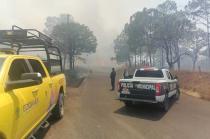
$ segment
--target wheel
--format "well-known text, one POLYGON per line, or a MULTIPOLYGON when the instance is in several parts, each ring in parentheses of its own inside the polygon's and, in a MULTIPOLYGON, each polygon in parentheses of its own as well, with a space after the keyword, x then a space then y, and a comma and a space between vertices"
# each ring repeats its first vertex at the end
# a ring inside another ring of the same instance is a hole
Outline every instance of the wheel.
POLYGON ((132 101, 124 101, 125 106, 127 107, 131 107, 133 105, 132 101))
POLYGON ((52 117, 57 120, 62 118, 64 115, 64 94, 62 93, 60 93, 58 99, 58 101, 55 107, 52 112, 52 117))
POLYGON ((179 100, 180 96, 180 92, 179 88, 178 88, 175 95, 175 99, 178 100, 179 100))
POLYGON ((165 98, 163 102, 162 103, 162 110, 166 112, 168 111, 169 107, 169 103, 168 92, 165 96, 165 98))

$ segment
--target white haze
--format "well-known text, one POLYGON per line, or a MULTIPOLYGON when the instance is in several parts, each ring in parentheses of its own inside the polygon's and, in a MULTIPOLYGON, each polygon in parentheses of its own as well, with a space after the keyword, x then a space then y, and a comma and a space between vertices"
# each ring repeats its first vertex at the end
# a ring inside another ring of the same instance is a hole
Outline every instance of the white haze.
MULTIPOLYGON (((0 0, 0 6, 1 4, 0 13, 0 29, 8 29, 14 24, 18 25, 25 28, 36 28, 40 30, 44 30, 44 23, 47 16, 58 16, 63 13, 68 13, 73 16, 75 21, 89 26, 91 30, 93 30, 98 40, 97 53, 92 55, 88 56, 88 61, 89 65, 107 66, 110 67, 116 63, 110 61, 110 59, 114 54, 113 45, 113 41, 123 28, 124 24, 128 21, 130 16, 137 11, 141 10, 145 7, 149 8, 154 7, 165 1, 163 0, 0 0)), ((179 8, 183 8, 187 1, 188 0, 176 0, 179 8)))

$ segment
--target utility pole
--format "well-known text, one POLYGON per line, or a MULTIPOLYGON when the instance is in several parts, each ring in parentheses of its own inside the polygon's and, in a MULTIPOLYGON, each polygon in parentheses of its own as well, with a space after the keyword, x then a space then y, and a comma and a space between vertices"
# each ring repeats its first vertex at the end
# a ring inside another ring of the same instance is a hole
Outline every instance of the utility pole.
MULTIPOLYGON (((70 70, 73 69, 74 69, 74 54, 73 45, 75 45, 71 42, 68 41, 71 39, 68 38, 67 42, 70 50, 69 53, 69 60, 70 66, 70 70)), ((67 24, 70 24, 70 15, 68 14, 66 14, 67 24)))
POLYGON ((70 22, 70 15, 68 14, 66 14, 67 22, 68 25, 70 22))

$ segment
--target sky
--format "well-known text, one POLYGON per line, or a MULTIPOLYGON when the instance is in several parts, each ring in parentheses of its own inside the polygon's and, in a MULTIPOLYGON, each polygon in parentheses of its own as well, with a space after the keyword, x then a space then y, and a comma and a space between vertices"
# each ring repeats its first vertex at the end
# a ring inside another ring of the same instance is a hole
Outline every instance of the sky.
MULTIPOLYGON (((106 60, 113 56, 114 56, 113 47, 113 41, 123 28, 124 24, 128 21, 130 16, 136 12, 146 7, 148 8, 155 7, 166 0, 0 0, 0 6, 1 4, 0 13, 0 29, 9 29, 14 24, 15 24, 24 28, 35 28, 42 31, 44 27, 45 20, 47 16, 57 16, 67 13, 73 16, 74 20, 79 23, 87 25, 93 31, 96 36, 98 40, 98 44, 97 53, 92 56, 90 56, 89 60, 100 59, 96 64, 100 64, 104 65, 109 64, 106 60)), ((189 0, 175 0, 179 8, 183 8, 189 0)))

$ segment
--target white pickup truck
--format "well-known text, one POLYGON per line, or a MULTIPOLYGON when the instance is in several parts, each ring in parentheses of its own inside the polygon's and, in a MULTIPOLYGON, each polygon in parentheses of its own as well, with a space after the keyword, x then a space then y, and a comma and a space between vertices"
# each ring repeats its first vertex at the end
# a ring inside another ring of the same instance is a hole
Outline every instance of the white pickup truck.
POLYGON ((141 68, 143 69, 139 69, 135 70, 133 77, 129 79, 120 79, 119 82, 118 86, 119 94, 119 100, 124 102, 126 106, 130 106, 135 103, 138 102, 144 102, 149 103, 160 104, 161 108, 165 111, 168 111, 169 107, 169 101, 171 97, 176 97, 174 98, 179 99, 180 94, 179 87, 177 79, 177 77, 172 75, 170 71, 166 69, 148 68, 141 68))

